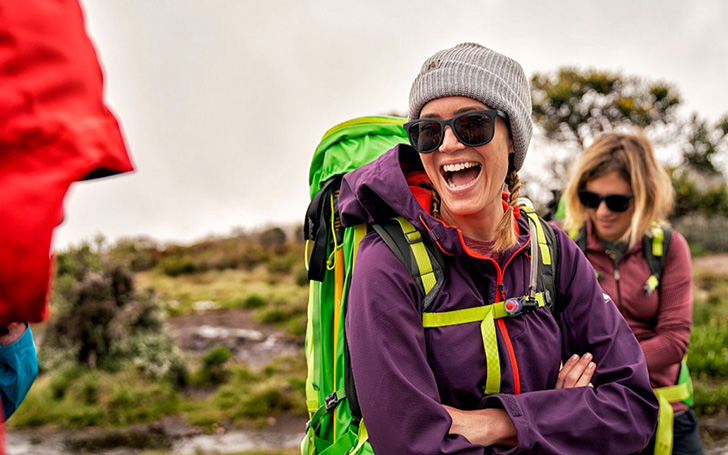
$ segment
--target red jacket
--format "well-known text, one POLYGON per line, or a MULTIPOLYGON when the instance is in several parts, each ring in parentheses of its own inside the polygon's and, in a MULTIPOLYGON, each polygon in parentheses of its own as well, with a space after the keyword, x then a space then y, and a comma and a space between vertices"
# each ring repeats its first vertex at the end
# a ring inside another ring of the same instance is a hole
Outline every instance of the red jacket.
POLYGON ((0 9, 0 145, 0 283, 0 327, 17 320, 37 322, 47 318, 46 296, 50 277, 50 249, 53 230, 61 221, 63 199, 70 185, 76 181, 101 177, 133 170, 117 121, 103 102, 103 77, 94 49, 85 32, 82 12, 77 0, 23 0, 2 2, 0 9))
MULTIPOLYGON (((650 275, 642 243, 638 243, 624 254, 615 270, 614 263, 594 233, 591 222, 587 220, 587 257, 599 275, 600 284, 606 293, 610 295, 634 333, 644 351, 652 386, 656 388, 676 384, 680 363, 687 351, 692 323, 692 279, 691 258, 687 242, 681 234, 674 230, 667 255, 659 289, 648 296, 643 286, 650 275)), ((687 409, 683 403, 673 404, 676 411, 687 409)))

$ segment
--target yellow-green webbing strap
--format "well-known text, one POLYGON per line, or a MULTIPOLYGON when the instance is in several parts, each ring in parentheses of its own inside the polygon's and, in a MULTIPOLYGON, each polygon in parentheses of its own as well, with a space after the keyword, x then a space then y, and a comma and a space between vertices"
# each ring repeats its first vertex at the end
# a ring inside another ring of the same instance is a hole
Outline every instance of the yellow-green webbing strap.
POLYGON ((657 257, 661 257, 663 254, 664 230, 656 224, 653 224, 651 229, 653 234, 652 241, 652 252, 653 256, 657 257))
POLYGON ((526 210, 527 216, 533 220, 533 224, 536 228, 536 232, 542 263, 545 265, 551 265, 551 256, 549 246, 540 220, 538 216, 534 211, 526 210))
MULTIPOLYGON (((487 312, 492 311, 494 319, 502 318, 510 315, 505 308, 505 302, 498 302, 488 305, 475 307, 466 309, 443 312, 433 312, 423 313, 423 327, 430 328, 457 325, 473 322, 481 322, 485 317, 487 312)), ((543 294, 540 292, 535 295, 539 308, 545 305, 543 294)))
POLYGON ((366 224, 360 224, 354 227, 354 241, 353 250, 352 269, 356 261, 357 255, 360 243, 363 238, 367 232, 367 228, 366 224))
POLYGON ((318 285, 311 282, 309 286, 309 296, 307 313, 308 317, 307 326, 307 334, 305 342, 305 351, 307 366, 307 377, 305 387, 306 401, 309 417, 319 408, 319 402, 318 391, 314 388, 315 374, 315 353, 313 343, 314 332, 313 325, 314 316, 313 313, 314 302, 318 299, 317 287, 318 285))
MULTIPOLYGON (((661 257, 664 252, 663 243, 664 245, 664 230, 660 226, 655 223, 654 222, 651 228, 652 234, 652 240, 651 244, 652 252, 652 256, 657 257, 661 257)), ((647 280, 644 287, 649 296, 659 285, 659 280, 656 275, 652 274, 647 280)))
POLYGON ((654 389, 656 395, 659 403, 658 419, 654 455, 668 455, 672 454, 673 437, 673 423, 674 413, 671 402, 683 401, 690 397, 690 392, 687 383, 654 389))
MULTIPOLYGON (((487 373, 485 389, 486 394, 498 393, 500 389, 500 363, 495 325, 495 320, 509 315, 505 308, 505 302, 497 302, 489 305, 445 312, 423 313, 423 327, 430 328, 456 325, 474 322, 480 322, 481 332, 486 359, 487 373)), ((539 292, 535 295, 539 308, 545 305, 543 294, 539 292)))
POLYGON ((359 427, 357 439, 358 441, 356 447, 348 455, 354 455, 358 454, 368 440, 368 433, 363 420, 360 420, 359 427))
POLYGON ((492 394, 500 392, 501 375, 496 333, 494 316, 493 305, 488 305, 483 319, 480 325, 484 349, 485 351, 487 372, 486 383, 484 390, 485 394, 492 394))
POLYGON ((400 216, 392 218, 399 223, 413 253, 415 260, 424 289, 426 296, 436 284, 436 278, 431 261, 421 237, 421 235, 411 223, 400 216))

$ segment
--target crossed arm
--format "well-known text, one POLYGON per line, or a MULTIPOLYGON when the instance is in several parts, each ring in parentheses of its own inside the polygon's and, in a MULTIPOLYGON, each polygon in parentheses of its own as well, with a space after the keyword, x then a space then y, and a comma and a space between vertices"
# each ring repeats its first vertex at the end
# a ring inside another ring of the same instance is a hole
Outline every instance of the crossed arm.
MULTIPOLYGON (((449 433, 462 435, 472 443, 485 446, 498 445, 513 447, 517 446, 517 436, 515 427, 505 410, 496 408, 490 408, 466 411, 444 405, 443 406, 453 420, 449 433)), ((582 387, 589 386, 596 367, 589 352, 580 357, 575 354, 561 367, 554 389, 582 387)))

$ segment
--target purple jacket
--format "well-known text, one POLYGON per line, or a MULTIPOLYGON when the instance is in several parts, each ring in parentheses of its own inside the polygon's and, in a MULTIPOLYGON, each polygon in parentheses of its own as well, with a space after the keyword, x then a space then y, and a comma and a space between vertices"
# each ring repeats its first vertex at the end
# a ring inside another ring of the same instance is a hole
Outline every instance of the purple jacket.
MULTIPOLYGON (((646 445, 656 425, 657 402, 650 387, 644 356, 630 328, 597 283, 595 273, 577 246, 558 230, 558 255, 557 298, 565 308, 556 318, 545 308, 512 318, 505 318, 496 323, 501 370, 501 393, 485 396, 486 363, 479 323, 423 329, 421 311, 421 296, 408 272, 375 232, 369 233, 361 243, 350 288, 346 328, 356 390, 373 449, 377 455, 518 453, 569 454, 625 454, 636 452, 646 445), (474 445, 461 436, 447 434, 452 421, 440 403, 463 409, 502 407, 507 411, 517 430, 518 446, 512 449, 474 445), (591 351, 597 366, 592 387, 553 390, 562 360, 591 351)), ((519 217, 518 245, 503 254, 498 264, 491 260, 474 258, 464 251, 458 229, 446 226, 424 210, 408 188, 402 169, 422 168, 416 152, 407 146, 398 146, 372 163, 348 174, 343 180, 339 202, 342 220, 345 225, 377 221, 398 213, 439 244, 446 253, 446 279, 431 311, 451 311, 502 300, 499 287, 506 298, 526 295, 530 268, 528 225, 519 217)))

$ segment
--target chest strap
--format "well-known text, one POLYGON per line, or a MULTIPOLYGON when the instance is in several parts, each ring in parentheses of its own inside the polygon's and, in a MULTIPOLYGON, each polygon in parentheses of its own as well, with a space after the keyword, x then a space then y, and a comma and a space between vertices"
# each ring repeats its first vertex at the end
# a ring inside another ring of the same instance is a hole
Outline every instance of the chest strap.
POLYGON ((659 402, 658 420, 656 435, 654 455, 668 455, 672 454, 673 438, 673 427, 674 411, 671 402, 678 402, 688 399, 691 395, 688 384, 684 383, 676 385, 658 388, 654 390, 659 402))
POLYGON ((517 316, 524 313, 545 306, 543 293, 537 292, 532 300, 526 296, 508 299, 504 301, 482 306, 445 312, 429 312, 423 313, 423 327, 430 328, 449 326, 476 322, 480 322, 481 332, 486 359, 487 372, 485 390, 486 395, 500 392, 501 375, 500 363, 495 325, 495 319, 517 316))
POLYGON ((672 454, 673 439, 674 412, 671 403, 678 402, 682 402, 689 406, 693 406, 693 387, 686 361, 686 358, 683 358, 676 385, 653 389, 658 399, 659 404, 658 419, 654 455, 668 455, 672 454))

